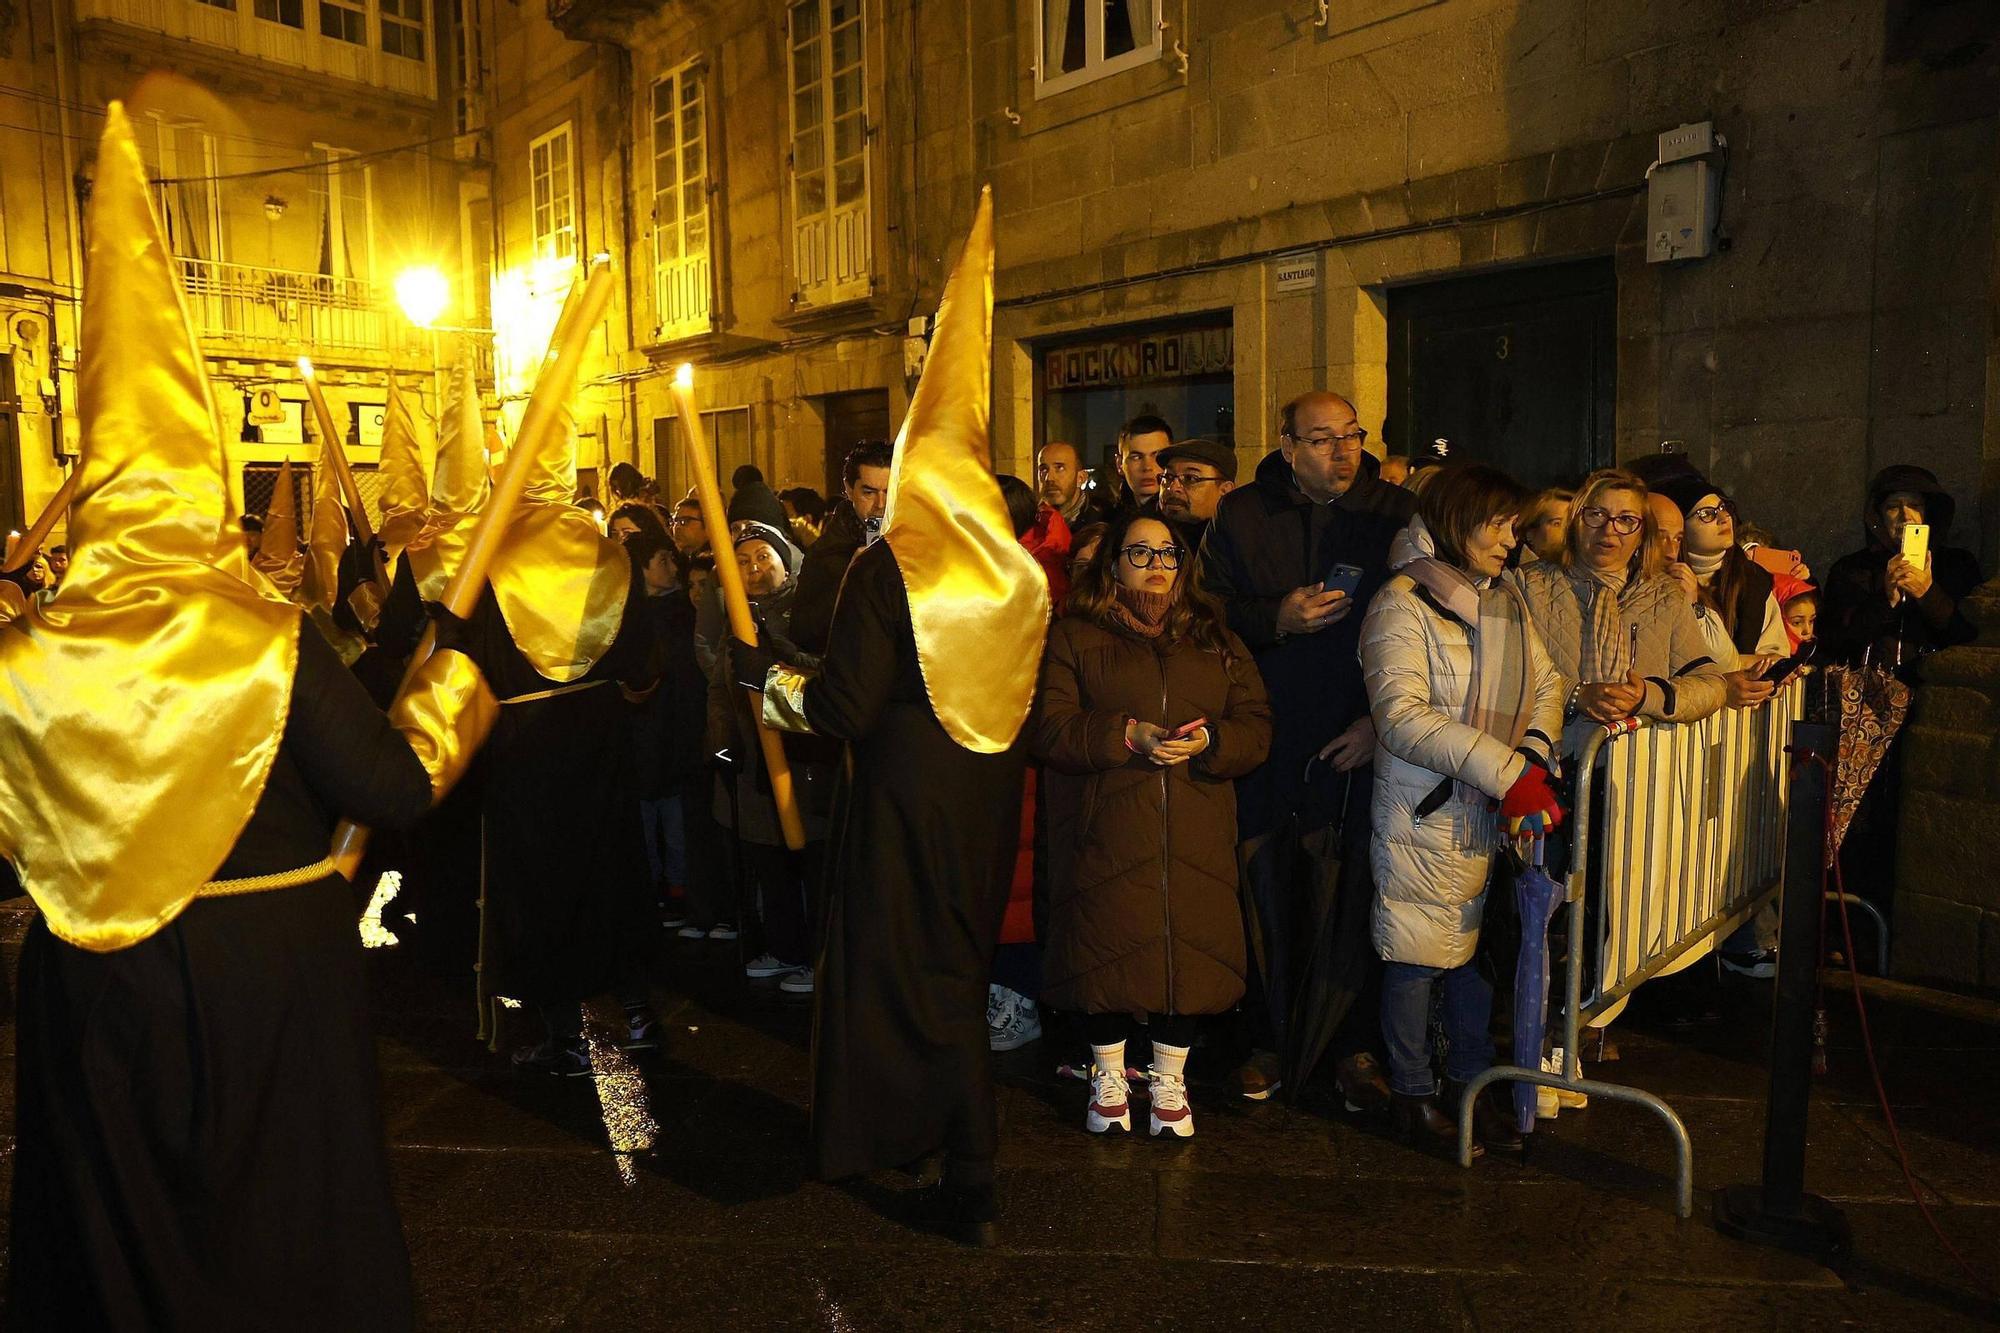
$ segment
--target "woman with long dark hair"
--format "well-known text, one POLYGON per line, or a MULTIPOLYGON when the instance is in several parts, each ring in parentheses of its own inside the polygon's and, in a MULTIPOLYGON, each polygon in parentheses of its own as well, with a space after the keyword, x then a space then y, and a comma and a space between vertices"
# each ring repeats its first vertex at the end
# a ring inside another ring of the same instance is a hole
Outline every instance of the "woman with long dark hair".
POLYGON ((1272 722, 1261 679, 1248 649, 1225 625, 1220 606, 1197 587, 1192 553, 1160 519, 1129 513, 1113 520, 1050 635, 1030 744, 1048 769, 1049 917, 1044 963, 1044 1002, 1083 1013, 1092 1055, 1088 1131, 1131 1128, 1125 1049, 1134 1014, 1149 1014, 1151 1133, 1190 1137, 1194 1129, 1184 1069, 1196 1015, 1226 1012, 1245 992, 1245 944, 1237 898, 1234 780, 1264 762, 1272 722))

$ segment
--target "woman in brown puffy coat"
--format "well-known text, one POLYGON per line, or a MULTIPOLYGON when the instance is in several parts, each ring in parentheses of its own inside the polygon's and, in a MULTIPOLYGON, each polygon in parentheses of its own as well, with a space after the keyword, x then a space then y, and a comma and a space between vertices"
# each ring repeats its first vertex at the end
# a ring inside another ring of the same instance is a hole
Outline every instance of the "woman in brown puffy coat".
POLYGON ((1261 679, 1245 645, 1225 628, 1220 608, 1195 586, 1193 553, 1158 519, 1133 515, 1113 524, 1070 598, 1069 613, 1050 633, 1032 745, 1047 766, 1050 863, 1044 1001, 1084 1013, 1093 1054, 1087 1130, 1131 1129, 1124 1051, 1133 1015, 1148 1014, 1153 1056, 1150 1069, 1151 1133, 1190 1137, 1194 1128, 1183 1075, 1195 1016, 1230 1010, 1244 992, 1245 947, 1237 894, 1234 780, 1265 760, 1272 720, 1261 679))

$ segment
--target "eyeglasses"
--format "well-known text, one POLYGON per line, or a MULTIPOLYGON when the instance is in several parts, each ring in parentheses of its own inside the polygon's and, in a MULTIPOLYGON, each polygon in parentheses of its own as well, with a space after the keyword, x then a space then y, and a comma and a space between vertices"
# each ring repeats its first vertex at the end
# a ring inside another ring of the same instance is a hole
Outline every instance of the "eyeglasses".
POLYGON ((704 522, 703 518, 698 515, 676 515, 669 520, 669 526, 676 528, 700 524, 704 522))
POLYGON ((1732 500, 1724 499, 1717 504, 1699 507, 1688 512, 1687 517, 1690 521, 1711 524, 1717 523, 1725 516, 1733 518, 1738 511, 1732 500))
POLYGON ((1293 439, 1295 443, 1319 449, 1336 447, 1343 448, 1359 448, 1364 444, 1370 433, 1364 428, 1357 428, 1354 432, 1343 434, 1321 433, 1305 436, 1299 436, 1286 432, 1287 437, 1293 439))
POLYGON ((1134 568, 1143 569, 1157 565, 1168 571, 1177 571, 1182 555, 1182 548, 1175 546, 1155 548, 1142 543, 1136 543, 1121 549, 1120 553, 1134 568))
POLYGON ((1215 484, 1224 479, 1218 476, 1208 476, 1191 473, 1181 473, 1167 472, 1162 475, 1161 486, 1176 485, 1189 490, 1203 484, 1215 484))
POLYGON ((1608 526, 1619 535, 1631 535, 1638 532, 1643 525, 1642 515, 1627 513, 1613 516, 1607 509, 1597 506, 1587 506, 1578 511, 1578 518, 1585 527, 1596 529, 1608 526))

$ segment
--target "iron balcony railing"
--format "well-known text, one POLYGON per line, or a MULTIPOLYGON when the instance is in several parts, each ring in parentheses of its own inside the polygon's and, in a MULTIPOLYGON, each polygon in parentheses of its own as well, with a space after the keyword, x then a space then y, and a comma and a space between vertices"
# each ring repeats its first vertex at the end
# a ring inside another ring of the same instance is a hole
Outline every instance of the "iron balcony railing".
POLYGON ((272 348, 289 356, 312 350, 386 351, 392 330, 386 305, 372 283, 359 279, 178 256, 191 311, 204 341, 272 348))

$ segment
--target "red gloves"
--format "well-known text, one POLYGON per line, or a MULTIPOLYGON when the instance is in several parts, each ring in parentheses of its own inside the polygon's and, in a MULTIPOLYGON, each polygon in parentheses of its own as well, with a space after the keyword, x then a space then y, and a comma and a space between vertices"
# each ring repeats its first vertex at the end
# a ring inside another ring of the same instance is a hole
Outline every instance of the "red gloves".
POLYGON ((1529 762, 1522 776, 1515 781, 1501 800, 1500 812, 1510 837, 1515 839, 1540 837, 1560 824, 1565 814, 1550 786, 1548 772, 1537 764, 1529 762))

